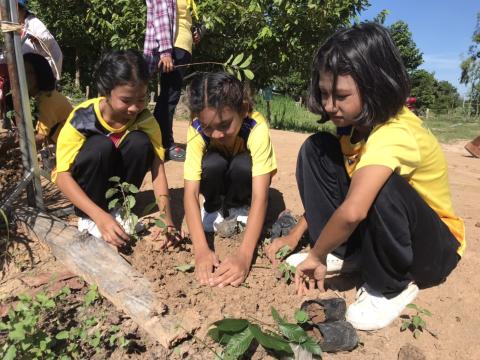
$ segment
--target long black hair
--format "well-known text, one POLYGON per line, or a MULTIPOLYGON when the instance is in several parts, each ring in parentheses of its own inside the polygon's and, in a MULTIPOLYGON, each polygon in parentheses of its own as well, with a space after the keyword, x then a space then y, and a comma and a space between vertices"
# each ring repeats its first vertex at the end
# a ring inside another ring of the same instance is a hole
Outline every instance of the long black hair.
POLYGON ((193 116, 197 116, 204 108, 211 107, 220 110, 227 106, 236 112, 241 113, 245 103, 248 105, 248 112, 253 111, 253 103, 248 86, 240 81, 234 76, 225 72, 203 72, 195 75, 189 84, 187 92, 189 108, 193 116))
POLYGON ((50 66, 47 60, 42 56, 38 54, 32 53, 26 53, 23 57, 25 63, 29 63, 32 67, 36 77, 37 87, 39 91, 53 91, 56 87, 56 79, 50 66))
POLYGON ((100 95, 105 96, 109 96, 112 90, 117 86, 129 84, 136 84, 141 83, 148 84, 149 78, 149 72, 147 64, 142 55, 138 52, 134 50, 115 50, 104 54, 97 64, 96 69, 97 87, 100 95))
POLYGON ((335 95, 337 76, 342 75, 350 75, 356 83, 363 103, 363 108, 358 119, 358 125, 369 127, 385 122, 401 110, 409 93, 410 85, 408 76, 399 52, 394 43, 387 29, 377 23, 367 22, 338 31, 328 39, 317 51, 313 59, 309 101, 308 102, 309 109, 314 113, 322 115, 322 120, 327 121, 328 117, 322 105, 322 98, 319 86, 321 74, 326 72, 333 74, 333 94, 335 95))

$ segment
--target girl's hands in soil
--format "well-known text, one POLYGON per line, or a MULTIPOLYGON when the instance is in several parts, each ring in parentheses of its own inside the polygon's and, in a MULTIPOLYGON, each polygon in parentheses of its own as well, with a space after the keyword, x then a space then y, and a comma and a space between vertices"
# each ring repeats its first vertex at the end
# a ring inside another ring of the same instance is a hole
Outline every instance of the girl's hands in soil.
POLYGON ((195 255, 195 272, 197 280, 203 285, 208 285, 210 281, 213 277, 214 272, 214 268, 220 265, 218 258, 214 252, 209 249, 202 251, 197 251, 195 255))
POLYGON ((268 258, 273 265, 277 265, 282 259, 276 259, 276 255, 279 250, 286 245, 290 246, 290 251, 294 250, 298 244, 299 240, 289 234, 285 236, 274 239, 270 244, 266 246, 265 251, 268 258))
POLYGON ((107 242, 117 247, 122 247, 129 240, 129 236, 125 232, 118 222, 117 222, 110 213, 102 212, 95 217, 95 219, 92 219, 96 224, 101 234, 103 239, 107 242))
POLYGON ((161 242, 160 249, 164 249, 176 245, 181 241, 183 237, 180 231, 177 230, 174 225, 170 225, 164 228, 160 228, 155 226, 151 231, 150 237, 152 241, 161 242))
POLYGON ((217 286, 220 288, 230 285, 236 287, 243 283, 249 272, 251 261, 247 257, 240 253, 238 253, 233 256, 230 256, 225 259, 216 270, 212 279, 210 279, 210 286, 217 286))
POLYGON ((306 259, 301 263, 297 266, 295 274, 295 282, 296 290, 298 295, 306 295, 315 288, 315 282, 319 290, 324 291, 324 281, 326 274, 327 270, 326 263, 326 257, 320 259, 316 257, 310 253, 306 259))

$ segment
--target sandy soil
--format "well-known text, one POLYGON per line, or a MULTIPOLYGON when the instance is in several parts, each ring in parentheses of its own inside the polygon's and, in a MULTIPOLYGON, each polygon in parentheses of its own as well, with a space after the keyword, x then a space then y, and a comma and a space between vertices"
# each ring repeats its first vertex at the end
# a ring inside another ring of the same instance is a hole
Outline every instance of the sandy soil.
MULTIPOLYGON (((479 236, 480 218, 480 160, 469 157, 461 141, 443 146, 447 157, 453 198, 457 213, 465 219, 468 244, 465 256, 445 283, 437 287, 421 291, 414 303, 433 312, 432 318, 425 317, 428 327, 437 337, 425 332, 416 340, 409 331, 400 332, 401 320, 397 319, 389 328, 374 332, 358 332, 363 345, 350 353, 325 355, 324 359, 396 359, 400 348, 409 343, 415 345, 429 359, 480 359, 480 334, 480 306, 477 299, 480 292, 480 261, 478 257, 480 242, 479 236)), ((153 242, 139 240, 129 257, 133 265, 152 281, 160 299, 165 302, 173 313, 179 308, 193 307, 199 312, 204 325, 195 335, 204 339, 209 323, 227 316, 254 318, 272 324, 269 307, 274 306, 281 314, 291 319, 295 310, 304 300, 293 294, 294 286, 276 278, 276 271, 262 255, 261 249, 245 285, 238 288, 213 289, 198 286, 192 273, 177 271, 176 266, 194 262, 190 244, 165 252, 157 250, 153 242)), ((272 137, 279 166, 278 172, 272 183, 267 224, 271 224, 281 210, 287 207, 296 215, 302 215, 302 208, 295 181, 295 166, 298 150, 308 135, 282 131, 272 130, 272 137)), ((146 341, 147 352, 137 358, 180 358, 197 359, 212 358, 211 354, 199 341, 191 340, 177 346, 176 350, 167 354, 152 343, 146 341)), ((171 192, 175 223, 180 225, 183 218, 182 200, 183 192, 183 163, 167 162, 166 169, 171 192)), ((357 276, 331 278, 328 283, 330 289, 325 293, 317 293, 318 297, 344 297, 348 304, 354 300, 355 287, 362 284, 357 276)), ((235 250, 241 240, 241 234, 231 239, 214 239, 215 247, 221 258, 235 250)), ((184 143, 188 122, 176 121, 174 127, 177 141, 184 143)), ((141 196, 146 203, 152 197, 151 180, 147 177, 142 188, 141 196)), ((257 359, 270 358, 259 346, 252 358, 257 359)), ((0 294, 8 288, 4 282, 0 282, 0 294)))

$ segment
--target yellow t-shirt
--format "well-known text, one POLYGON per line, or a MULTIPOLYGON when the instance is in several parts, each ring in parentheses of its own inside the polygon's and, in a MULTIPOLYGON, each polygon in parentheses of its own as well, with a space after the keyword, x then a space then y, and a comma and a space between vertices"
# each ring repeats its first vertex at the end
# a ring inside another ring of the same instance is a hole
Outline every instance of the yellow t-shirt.
POLYGON ((99 106, 100 102, 103 98, 99 97, 83 102, 75 108, 68 118, 58 137, 56 152, 56 172, 52 174, 52 178, 55 182, 56 173, 69 171, 84 143, 89 136, 98 134, 106 136, 110 136, 116 134, 121 134, 118 146, 131 131, 138 130, 144 132, 149 138, 156 154, 163 162, 165 150, 162 145, 160 128, 157 122, 149 110, 145 109, 136 118, 131 120, 121 127, 117 129, 110 127, 102 117, 99 106))
POLYGON ((61 129, 73 108, 67 98, 62 94, 55 90, 48 92, 41 92, 36 98, 38 110, 38 120, 36 128, 37 133, 46 137, 55 142, 56 142, 61 129))
POLYGON ((208 138, 202 131, 198 123, 198 119, 195 119, 189 127, 187 135, 187 143, 186 158, 184 166, 184 179, 197 181, 201 181, 202 165, 202 160, 205 153, 210 149, 214 149, 229 157, 245 151, 249 151, 252 158, 252 177, 276 172, 277 166, 274 150, 271 142, 268 125, 264 117, 258 112, 253 112, 250 117, 246 118, 232 148, 228 149, 220 143, 214 139, 208 138), (244 139, 247 138, 246 145, 244 139))
POLYGON ((464 221, 454 213, 448 180, 447 165, 444 155, 437 140, 420 118, 405 107, 396 117, 389 119, 386 123, 378 125, 373 129, 366 141, 354 145, 350 144, 349 137, 344 137, 340 140, 347 170, 351 176, 357 170, 369 165, 384 165, 408 180, 410 184, 426 202, 440 217, 448 227, 460 244, 457 251, 460 256, 464 254, 466 243, 464 221))
POLYGON ((185 50, 191 54, 192 52, 192 48, 193 38, 191 30, 192 24, 192 20, 190 10, 187 5, 187 0, 177 0, 177 12, 176 37, 175 41, 174 46, 185 50))

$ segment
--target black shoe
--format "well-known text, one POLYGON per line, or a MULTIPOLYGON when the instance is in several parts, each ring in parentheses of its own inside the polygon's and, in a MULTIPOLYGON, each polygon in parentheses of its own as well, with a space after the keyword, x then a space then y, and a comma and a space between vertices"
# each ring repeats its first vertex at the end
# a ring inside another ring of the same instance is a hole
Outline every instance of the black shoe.
POLYGON ((296 225, 297 221, 294 217, 289 210, 284 210, 279 216, 276 222, 272 225, 271 234, 271 239, 272 241, 276 238, 284 236, 289 234, 290 230, 296 225))
POLYGON ((340 298, 331 298, 329 299, 318 299, 306 301, 301 305, 301 309, 305 311, 308 315, 310 320, 313 324, 318 324, 326 322, 331 322, 345 320, 346 308, 346 304, 344 299, 340 298))
POLYGON ((306 329, 307 333, 319 344, 323 352, 331 352, 350 351, 357 347, 359 340, 356 331, 351 324, 345 321, 334 321, 334 322, 315 324, 308 329, 306 329))
POLYGON ((170 160, 174 161, 183 162, 185 161, 186 151, 181 147, 177 145, 172 145, 167 149, 166 154, 166 160, 170 160))

